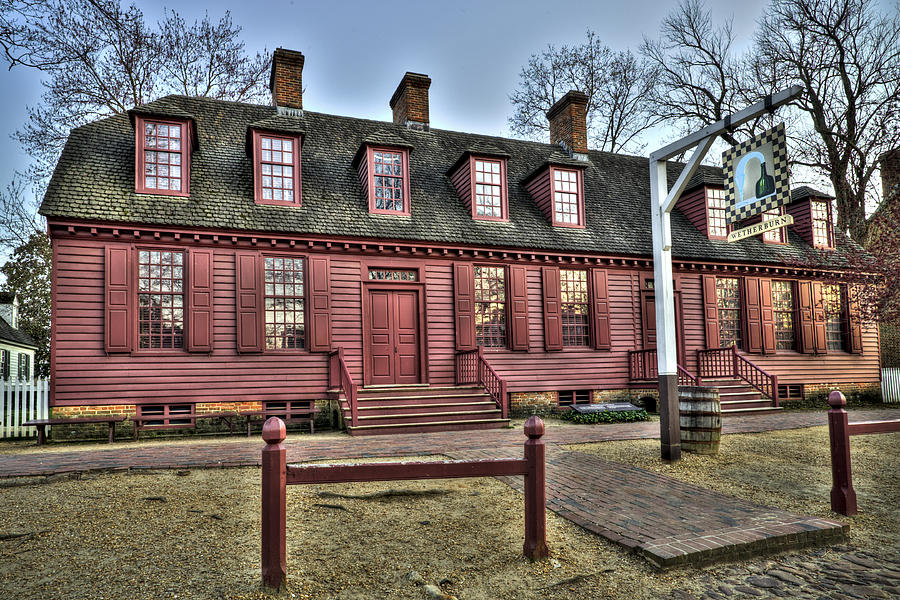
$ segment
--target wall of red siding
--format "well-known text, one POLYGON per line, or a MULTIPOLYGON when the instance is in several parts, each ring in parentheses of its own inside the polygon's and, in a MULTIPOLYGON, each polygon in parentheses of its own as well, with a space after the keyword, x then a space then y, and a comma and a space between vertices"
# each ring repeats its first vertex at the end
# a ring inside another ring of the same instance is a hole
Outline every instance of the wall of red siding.
POLYGON ((789 226, 809 244, 813 244, 811 205, 810 198, 805 199, 791 204, 786 205, 786 214, 791 214, 794 218, 794 224, 789 226))
MULTIPOLYGON (((327 371, 327 354, 291 353, 240 355, 236 354, 234 252, 226 248, 214 250, 214 341, 212 354, 192 354, 185 351, 166 355, 107 355, 104 349, 104 248, 101 243, 78 239, 58 239, 53 241, 56 255, 56 305, 54 310, 57 338, 54 342, 54 406, 148 403, 285 400, 322 398, 325 391, 327 371)), ((335 303, 346 301, 335 291, 335 303)))
MULTIPOLYGON (((862 332, 863 344, 863 355, 858 355, 841 352, 834 352, 819 356, 789 351, 779 350, 773 355, 743 354, 752 362, 768 372, 777 375, 780 384, 805 383, 878 383, 880 379, 879 345, 877 327, 863 326, 862 332)), ((685 321, 686 367, 691 373, 697 374, 697 350, 705 348, 701 275, 688 273, 680 275, 685 321)))
POLYGON ((683 194, 676 203, 676 209, 680 210, 691 222, 697 229, 701 231, 704 235, 708 235, 707 205, 706 191, 706 187, 700 186, 683 194))
MULTIPOLYGON (((238 355, 235 350, 235 250, 225 246, 213 248, 213 350, 211 354, 181 352, 165 355, 107 355, 104 349, 104 242, 87 238, 54 238, 55 274, 54 406, 148 403, 255 401, 323 398, 327 383, 327 354, 302 351, 238 355)), ((485 353, 492 366, 508 381, 510 392, 570 389, 620 389, 628 386, 628 351, 643 347, 639 271, 608 268, 612 351, 573 347, 554 352, 544 351, 544 338, 541 263, 527 263, 530 352, 488 348, 485 353)), ((444 258, 422 259, 391 258, 389 263, 396 268, 418 268, 425 283, 427 375, 430 384, 453 384, 455 379, 455 335, 453 305, 453 260, 444 258)), ((863 328, 863 356, 838 353, 818 357, 783 351, 773 356, 750 356, 752 361, 778 376, 781 383, 817 383, 826 372, 830 383, 876 383, 879 379, 878 338, 874 328, 863 328)), ((357 382, 363 382, 362 329, 362 293, 363 261, 374 259, 337 253, 331 254, 332 348, 343 347, 350 372, 357 382)), ((701 274, 677 273, 681 290, 686 369, 697 373, 696 351, 705 347, 701 274)))
POLYGON ((472 162, 470 157, 466 157, 466 159, 460 163, 460 165, 451 177, 451 181, 468 211, 472 212, 472 187, 471 164, 472 162))

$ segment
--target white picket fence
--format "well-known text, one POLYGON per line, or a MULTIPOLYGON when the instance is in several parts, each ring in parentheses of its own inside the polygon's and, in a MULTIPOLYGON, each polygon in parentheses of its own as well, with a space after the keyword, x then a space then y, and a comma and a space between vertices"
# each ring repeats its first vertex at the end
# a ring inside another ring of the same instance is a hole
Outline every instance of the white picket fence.
POLYGON ((884 403, 900 403, 900 368, 882 368, 882 398, 884 403))
POLYGON ((32 427, 23 427, 22 423, 31 419, 49 418, 49 379, 38 379, 30 381, 0 381, 0 438, 29 437, 36 437, 36 429, 32 427))

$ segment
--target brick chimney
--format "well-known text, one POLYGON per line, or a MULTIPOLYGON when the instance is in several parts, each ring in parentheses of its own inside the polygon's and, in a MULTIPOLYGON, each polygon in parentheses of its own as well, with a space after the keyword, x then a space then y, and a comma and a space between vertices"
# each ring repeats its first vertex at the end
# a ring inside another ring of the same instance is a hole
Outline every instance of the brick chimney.
POLYGON ((892 192, 900 195, 900 148, 895 148, 881 155, 879 159, 881 168, 881 174, 883 198, 888 198, 892 192))
POLYGON ((557 144, 561 146, 572 156, 586 161, 588 152, 587 137, 586 111, 588 100, 588 96, 582 92, 573 90, 568 92, 553 105, 546 114, 549 122, 551 144, 557 144))
POLYGON ((426 75, 417 73, 407 72, 399 84, 390 101, 390 106, 393 111, 393 120, 395 124, 405 125, 410 129, 425 131, 429 131, 429 99, 428 92, 432 80, 426 75))
POLYGON ((302 114, 302 71, 305 59, 302 53, 298 51, 277 48, 274 53, 270 81, 270 89, 272 93, 273 102, 281 114, 302 114))

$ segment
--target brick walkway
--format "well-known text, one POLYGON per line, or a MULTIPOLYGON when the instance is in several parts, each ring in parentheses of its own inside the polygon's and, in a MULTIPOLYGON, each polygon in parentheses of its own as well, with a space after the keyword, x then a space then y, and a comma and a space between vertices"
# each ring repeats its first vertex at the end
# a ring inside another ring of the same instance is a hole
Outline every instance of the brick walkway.
MULTIPOLYGON (((836 521, 800 516, 779 509, 764 507, 634 467, 605 461, 592 455, 551 449, 547 457, 547 507, 559 515, 590 531, 640 554, 658 567, 667 568, 688 564, 697 565, 727 560, 734 560, 797 548, 842 541, 850 528, 836 521)), ((476 450, 449 453, 454 459, 480 459, 519 456, 513 447, 497 450, 476 450)), ((524 487, 522 477, 500 477, 501 481, 519 491, 524 487)))
MULTIPOLYGON (((146 440, 136 443, 128 441, 118 442, 109 447, 85 449, 77 445, 57 446, 60 450, 54 451, 53 444, 27 453, 3 454, 0 442, 0 477, 36 476, 97 470, 155 469, 170 468, 208 468, 259 465, 262 444, 258 434, 251 438, 186 439, 183 443, 160 443, 156 440, 146 440)), ((330 434, 319 435, 289 434, 286 443, 288 462, 387 456, 416 456, 486 448, 521 447, 524 437, 520 426, 516 429, 361 437, 330 434)), ((560 445, 659 437, 659 426, 657 421, 592 427, 573 426, 549 427, 544 439, 549 445, 560 445)), ((723 433, 749 433, 827 425, 827 412, 797 412, 744 416, 729 416, 724 419, 723 433)), ((897 418, 900 411, 889 409, 851 411, 851 421, 897 418)))
MULTIPOLYGON (((835 521, 799 516, 780 510, 756 505, 637 468, 605 461, 590 455, 562 450, 561 445, 658 437, 658 422, 584 427, 549 427, 544 439, 548 445, 548 507, 556 513, 597 534, 637 552, 660 567, 715 562, 842 540, 848 528, 835 521)), ((98 470, 108 470, 258 466, 261 447, 259 436, 248 439, 187 440, 183 443, 118 443, 109 448, 58 452, 44 450, 0 456, 0 477, 35 476, 98 470)), ((290 435, 286 442, 288 462, 368 457, 440 454, 461 458, 520 456, 524 439, 521 428, 505 430, 396 435, 355 438, 341 435, 290 435)), ((770 414, 725 418, 723 433, 748 433, 826 425, 825 411, 770 414)), ((894 418, 897 410, 852 410, 852 421, 894 418)), ((521 490, 521 478, 508 478, 507 484, 521 490)))

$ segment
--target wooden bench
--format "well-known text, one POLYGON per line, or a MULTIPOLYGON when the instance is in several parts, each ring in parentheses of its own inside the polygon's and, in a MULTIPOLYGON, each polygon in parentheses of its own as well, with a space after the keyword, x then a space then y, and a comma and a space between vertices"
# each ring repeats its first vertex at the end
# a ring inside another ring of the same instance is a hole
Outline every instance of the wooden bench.
POLYGON ((247 432, 247 436, 250 437, 254 420, 258 420, 264 422, 269 418, 274 416, 280 418, 286 423, 308 423, 310 428, 310 433, 314 434, 314 424, 315 416, 320 410, 313 405, 306 407, 292 407, 280 409, 273 409, 258 411, 245 412, 241 414, 246 418, 247 432))
POLYGON ((215 419, 226 422, 232 435, 234 432, 234 426, 235 420, 239 415, 235 412, 218 412, 214 413, 174 415, 166 417, 159 415, 146 415, 130 417, 134 424, 134 440, 138 441, 140 432, 145 429, 172 429, 195 428, 197 420, 211 419, 215 419), (187 421, 184 423, 174 423, 152 424, 148 425, 147 422, 160 421, 167 421, 165 420, 187 421))
POLYGON ((62 418, 35 419, 27 421, 22 424, 25 426, 34 426, 37 430, 37 445, 40 446, 46 442, 46 435, 45 430, 46 426, 51 425, 88 424, 89 423, 107 423, 109 428, 108 440, 111 444, 114 440, 115 424, 125 421, 127 417, 121 416, 109 416, 103 417, 100 416, 96 417, 62 418))

